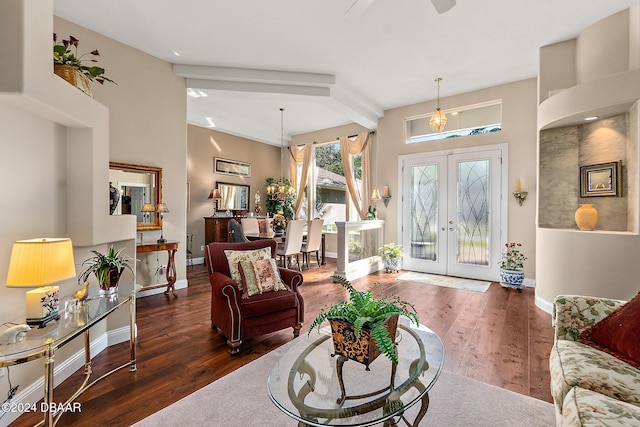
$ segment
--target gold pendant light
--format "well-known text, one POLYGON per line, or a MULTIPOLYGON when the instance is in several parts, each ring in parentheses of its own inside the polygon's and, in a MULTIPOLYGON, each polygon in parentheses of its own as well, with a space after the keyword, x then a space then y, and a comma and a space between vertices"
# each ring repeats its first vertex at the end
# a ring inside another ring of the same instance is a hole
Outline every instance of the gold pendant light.
POLYGON ((438 84, 437 101, 437 106, 436 110, 433 114, 429 122, 429 124, 433 132, 439 133, 444 131, 447 122, 447 118, 444 112, 442 112, 440 108, 439 101, 440 81, 443 79, 439 77, 434 80, 438 84))

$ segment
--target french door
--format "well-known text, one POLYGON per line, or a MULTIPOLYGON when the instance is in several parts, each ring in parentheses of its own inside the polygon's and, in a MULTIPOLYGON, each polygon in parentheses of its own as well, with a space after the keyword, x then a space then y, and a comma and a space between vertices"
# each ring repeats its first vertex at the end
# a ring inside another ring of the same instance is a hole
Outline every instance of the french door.
POLYGON ((404 248, 403 269, 487 280, 498 280, 501 243, 501 230, 506 217, 506 200, 502 201, 503 169, 501 160, 506 150, 506 146, 502 148, 482 149, 478 148, 458 151, 451 153, 421 154, 400 157, 400 166, 403 197, 401 204, 401 241, 404 248))

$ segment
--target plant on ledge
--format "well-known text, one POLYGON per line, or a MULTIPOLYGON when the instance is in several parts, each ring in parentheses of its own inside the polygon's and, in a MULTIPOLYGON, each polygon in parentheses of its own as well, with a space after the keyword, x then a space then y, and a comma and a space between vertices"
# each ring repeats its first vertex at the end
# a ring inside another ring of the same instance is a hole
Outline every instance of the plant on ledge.
POLYGON ((61 44, 57 43, 57 36, 54 32, 53 37, 54 42, 53 51, 53 60, 54 64, 71 66, 91 81, 95 80, 101 84, 105 81, 116 83, 104 75, 105 71, 103 68, 96 66, 90 66, 83 64, 83 61, 97 62, 97 59, 82 59, 87 55, 99 56, 100 55, 97 49, 79 56, 77 52, 79 43, 79 40, 73 36, 69 36, 69 40, 62 40, 61 44), (72 47, 74 48, 72 52, 72 47))
POLYGON ((131 263, 131 258, 121 254, 124 249, 116 251, 111 245, 106 255, 94 250, 90 251, 95 255, 85 260, 82 264, 82 269, 78 278, 79 283, 86 282, 89 276, 93 273, 97 279, 102 293, 108 292, 116 289, 122 271, 127 268, 135 275, 131 263))
MULTIPOLYGON (((387 320, 395 316, 397 321, 397 315, 405 315, 418 326, 419 320, 415 308, 411 303, 401 300, 396 296, 379 299, 373 298, 371 290, 358 292, 348 280, 339 276, 332 277, 349 291, 349 300, 338 303, 330 307, 323 308, 310 326, 309 335, 314 328, 318 328, 326 320, 340 320, 352 324, 355 334, 355 338, 359 338, 363 329, 369 329, 371 337, 382 355, 383 354, 396 365, 398 360, 394 342, 395 334, 395 328, 391 336, 387 328, 387 320)), ((337 351, 336 340, 336 335, 334 331, 334 345, 337 351)), ((365 362, 355 359, 367 365, 374 359, 365 362)), ((345 336, 347 340, 350 338, 345 336)))

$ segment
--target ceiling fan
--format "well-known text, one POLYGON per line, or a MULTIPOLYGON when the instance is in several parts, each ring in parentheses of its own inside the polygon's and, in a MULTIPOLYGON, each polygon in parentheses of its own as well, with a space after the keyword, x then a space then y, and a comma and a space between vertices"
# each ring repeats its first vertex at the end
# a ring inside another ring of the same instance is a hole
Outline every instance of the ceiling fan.
MULTIPOLYGON (((353 4, 349 8, 344 15, 347 17, 356 17, 361 15, 375 0, 354 0, 353 4)), ((456 5, 456 0, 431 0, 431 2, 435 8, 438 13, 441 14, 446 12, 456 5)))

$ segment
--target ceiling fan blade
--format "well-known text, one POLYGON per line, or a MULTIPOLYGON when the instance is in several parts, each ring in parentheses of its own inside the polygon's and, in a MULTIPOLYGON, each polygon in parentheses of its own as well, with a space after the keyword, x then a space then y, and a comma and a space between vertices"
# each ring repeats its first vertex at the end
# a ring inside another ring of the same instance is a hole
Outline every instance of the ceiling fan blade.
POLYGON ((431 0, 432 3, 439 15, 446 12, 456 5, 456 0, 431 0))
POLYGON ((349 8, 344 14, 345 17, 355 18, 361 16, 364 12, 375 0, 354 0, 353 4, 349 8))

